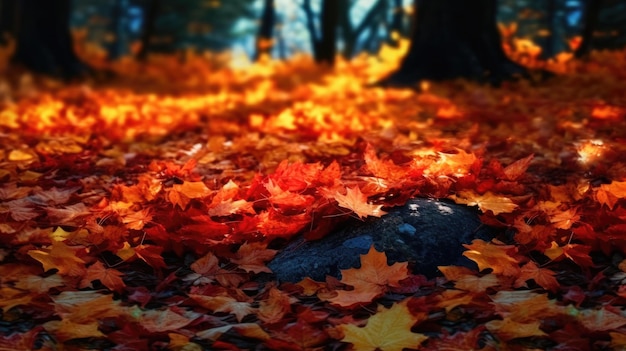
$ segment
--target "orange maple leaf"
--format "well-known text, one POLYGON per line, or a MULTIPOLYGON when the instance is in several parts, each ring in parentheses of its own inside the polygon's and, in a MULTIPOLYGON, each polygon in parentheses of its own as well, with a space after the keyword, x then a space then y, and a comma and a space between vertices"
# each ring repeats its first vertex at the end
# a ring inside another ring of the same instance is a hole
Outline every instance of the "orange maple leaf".
POLYGON ((308 195, 303 195, 282 189, 271 179, 269 179, 265 186, 270 195, 268 200, 274 205, 280 207, 294 207, 305 208, 311 204, 316 199, 312 196, 308 195))
POLYGON ((235 315, 238 322, 240 322, 246 316, 255 313, 257 309, 251 306, 250 302, 238 301, 234 298, 229 296, 208 296, 197 294, 189 294, 190 298, 201 306, 215 312, 223 312, 235 315))
POLYGON ((393 351, 401 351, 406 348, 415 349, 424 341, 428 338, 425 335, 411 332, 411 328, 417 323, 421 321, 425 318, 425 314, 421 314, 417 316, 412 315, 405 303, 395 303, 389 309, 379 308, 377 313, 369 318, 365 327, 359 327, 353 324, 341 324, 338 326, 345 336, 341 340, 352 344, 354 349, 361 351, 370 350, 393 351))
POLYGON ((207 186, 201 181, 196 182, 186 181, 181 184, 174 184, 168 193, 168 199, 172 204, 177 205, 182 209, 185 209, 190 200, 192 199, 205 197, 211 194, 211 190, 207 188, 207 186))
POLYGON ((268 298, 260 302, 257 315, 259 319, 266 323, 273 324, 271 323, 276 323, 282 320, 286 313, 292 310, 291 309, 292 300, 288 294, 273 287, 269 291, 268 298))
POLYGON ((487 192, 483 195, 479 195, 471 191, 461 191, 456 195, 450 196, 456 203, 469 205, 470 206, 478 206, 483 213, 490 211, 495 215, 503 213, 512 213, 518 206, 510 198, 496 195, 491 192, 487 192))
POLYGON ((27 275, 20 279, 15 283, 15 287, 24 290, 41 294, 46 293, 52 288, 62 286, 65 284, 64 280, 59 274, 54 274, 46 277, 41 277, 37 275, 27 275))
POLYGON ((391 161, 383 161, 378 158, 375 148, 368 143, 364 152, 365 168, 376 177, 389 180, 393 182, 400 181, 405 178, 408 171, 408 169, 397 165, 391 161))
POLYGON ((465 267, 455 266, 441 266, 437 268, 444 274, 447 280, 454 281, 456 289, 474 292, 483 292, 488 288, 498 286, 500 282, 497 276, 493 274, 488 274, 481 277, 477 276, 473 271, 465 267))
POLYGON ((54 241, 50 247, 39 250, 29 250, 28 255, 41 263, 45 271, 52 269, 57 269, 60 275, 81 276, 85 273, 85 261, 76 255, 80 248, 75 249, 67 245, 60 241, 54 241))
POLYGON ((136 230, 140 230, 148 223, 153 220, 153 216, 151 213, 150 209, 144 209, 139 211, 129 213, 122 216, 122 221, 126 226, 127 228, 136 230))
POLYGON ((363 194, 358 186, 346 188, 346 194, 344 195, 337 191, 331 196, 337 201, 339 206, 351 210, 361 218, 371 216, 380 217, 387 213, 381 210, 382 205, 372 205, 367 202, 367 197, 363 194))
POLYGON ((509 318, 505 318, 504 320, 494 320, 490 321, 485 324, 488 330, 496 334, 502 339, 507 341, 512 339, 536 336, 546 336, 547 334, 540 329, 541 322, 537 320, 532 322, 524 323, 515 321, 509 318))
POLYGON ((524 286, 527 286, 526 282, 531 279, 535 281, 535 283, 547 290, 554 292, 558 291, 560 285, 555 277, 555 273, 549 269, 540 267, 532 261, 531 260, 521 268, 521 273, 515 282, 514 286, 517 288, 524 286))
POLYGON ((246 243, 242 244, 237 252, 236 257, 231 260, 232 262, 236 264, 242 269, 248 272, 258 273, 263 272, 272 273, 265 263, 271 260, 275 256, 278 251, 277 250, 267 249, 267 244, 259 242, 253 243, 246 243))
POLYGON ((600 204, 605 205, 610 209, 614 208, 618 200, 621 199, 626 198, 626 182, 614 181, 609 184, 601 184, 595 195, 596 199, 600 204))
POLYGON ((384 252, 379 252, 372 246, 367 254, 361 256, 361 267, 341 270, 342 277, 341 282, 353 287, 353 290, 337 290, 337 295, 328 299, 331 303, 346 307, 362 303, 367 303, 384 294, 388 289, 388 287, 400 287, 400 281, 409 276, 407 266, 407 262, 399 262, 395 263, 390 266, 387 263, 387 258, 384 252))
POLYGON ((66 319, 60 321, 56 320, 44 323, 43 326, 48 333, 52 333, 61 342, 73 339, 86 338, 98 338, 106 336, 99 330, 99 323, 96 321, 83 322, 79 323, 66 319))
POLYGON ((220 267, 218 258, 212 252, 208 253, 191 264, 190 268, 196 273, 190 274, 183 279, 194 282, 194 284, 206 284, 215 281, 219 282, 223 286, 237 286, 245 279, 242 274, 238 274, 235 272, 229 271, 220 267))
POLYGON ((535 155, 533 153, 527 157, 516 161, 507 166, 503 171, 507 179, 507 180, 514 181, 516 180, 526 171, 535 155))
POLYGON ((115 269, 105 267, 103 263, 97 260, 94 264, 87 268, 87 271, 80 284, 80 287, 83 288, 90 286, 94 280, 99 280, 102 284, 108 288, 113 291, 120 292, 125 288, 125 284, 121 277, 125 274, 115 269))
POLYGON ((516 257, 517 249, 514 245, 498 245, 494 243, 484 241, 480 239, 474 239, 471 244, 464 244, 463 246, 469 249, 462 254, 475 262, 476 262, 480 271, 490 268, 494 274, 502 274, 506 276, 516 276, 520 271, 518 258, 516 257))
POLYGON ((229 180, 220 190, 216 192, 211 202, 208 206, 208 215, 217 217, 224 216, 228 216, 237 213, 245 213, 254 214, 253 204, 243 199, 235 200, 239 193, 240 188, 236 183, 231 180, 229 180))

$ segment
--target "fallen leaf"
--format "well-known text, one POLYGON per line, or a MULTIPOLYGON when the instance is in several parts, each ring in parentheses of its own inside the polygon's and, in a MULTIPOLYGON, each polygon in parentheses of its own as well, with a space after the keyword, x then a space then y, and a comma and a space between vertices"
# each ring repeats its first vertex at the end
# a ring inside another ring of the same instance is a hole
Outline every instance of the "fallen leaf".
POLYGON ((358 186, 346 188, 346 194, 344 195, 337 191, 331 196, 337 201, 339 206, 351 210, 361 218, 369 216, 380 217, 387 213, 381 210, 382 205, 373 205, 368 203, 365 195, 361 191, 358 186))
POLYGON ((258 242, 254 243, 247 243, 242 244, 237 252, 235 257, 231 261, 236 264, 242 269, 248 272, 259 273, 264 272, 271 273, 271 270, 267 267, 266 262, 270 261, 275 256, 278 251, 271 249, 267 249, 267 244, 258 242))
POLYGON ((513 245, 497 245, 493 243, 484 241, 480 239, 474 239, 471 244, 463 244, 463 246, 469 250, 462 254, 477 263, 479 270, 491 269, 494 274, 502 274, 506 276, 517 276, 520 270, 519 265, 519 261, 516 257, 517 247, 513 245))
POLYGON ((353 268, 340 271, 342 276, 341 282, 348 285, 352 286, 354 290, 337 290, 337 296, 327 299, 332 303, 344 307, 370 302, 374 299, 382 295, 387 291, 389 287, 399 287, 402 280, 409 277, 408 270, 406 262, 398 262, 389 266, 387 262, 387 258, 384 252, 379 252, 372 246, 367 254, 361 256, 361 264, 360 268, 353 268))
POLYGON ((59 274, 71 276, 82 277, 85 272, 85 261, 76 255, 81 248, 73 248, 60 241, 54 241, 50 247, 39 250, 29 250, 28 255, 41 263, 45 271, 48 271, 52 269, 57 269, 59 274))
POLYGON ((79 287, 83 288, 91 286, 93 281, 98 280, 105 286, 112 291, 118 292, 118 293, 122 291, 126 285, 122 279, 123 273, 115 269, 105 267, 101 261, 96 261, 95 263, 88 267, 86 273, 81 282, 79 287))
POLYGON ((406 305, 402 303, 395 303, 389 309, 379 308, 376 314, 368 318, 366 327, 361 327, 351 324, 342 324, 337 327, 345 334, 341 341, 351 343, 354 349, 358 351, 373 351, 377 350, 386 351, 401 351, 405 348, 417 349, 421 343, 427 339, 426 335, 411 332, 411 328, 426 317, 422 315, 416 316, 412 315, 406 305))
POLYGON ((196 294, 189 294, 190 298, 201 306, 215 312, 222 312, 235 315, 238 322, 240 322, 245 316, 256 313, 257 309, 251 306, 249 302, 238 301, 230 296, 207 296, 196 294))
POLYGON ((490 211, 495 215, 498 215, 502 213, 510 213, 517 209, 518 205, 514 203, 510 198, 496 195, 491 192, 487 192, 481 196, 470 191, 461 191, 456 195, 451 197, 456 203, 469 205, 470 206, 478 206, 483 213, 490 211))

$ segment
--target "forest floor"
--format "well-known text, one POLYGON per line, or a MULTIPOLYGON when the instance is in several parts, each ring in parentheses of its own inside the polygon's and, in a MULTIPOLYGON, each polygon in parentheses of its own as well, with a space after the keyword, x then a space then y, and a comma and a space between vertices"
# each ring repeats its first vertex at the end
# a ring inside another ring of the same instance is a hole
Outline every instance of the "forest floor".
POLYGON ((626 52, 595 53, 588 62, 561 61, 558 75, 546 81, 507 83, 497 88, 465 82, 423 83, 413 89, 385 89, 368 85, 394 67, 388 62, 364 57, 329 68, 315 66, 308 58, 258 64, 246 70, 215 67, 202 57, 189 57, 184 65, 173 58, 155 58, 146 66, 124 61, 113 68, 121 75, 107 84, 64 84, 34 76, 9 77, 0 89, 0 263, 0 350, 204 350, 345 350, 470 350, 602 350, 626 348, 626 69, 626 52), (292 236, 304 232, 310 238, 320 238, 349 217, 381 216, 389 208, 416 196, 448 199, 480 209, 482 222, 500 228, 503 235, 489 243, 475 239, 464 254, 477 263, 480 272, 460 267, 441 267, 442 277, 428 280, 405 263, 387 264, 384 253, 373 251, 361 257, 362 267, 344 271, 342 280, 275 283, 266 264, 292 236))

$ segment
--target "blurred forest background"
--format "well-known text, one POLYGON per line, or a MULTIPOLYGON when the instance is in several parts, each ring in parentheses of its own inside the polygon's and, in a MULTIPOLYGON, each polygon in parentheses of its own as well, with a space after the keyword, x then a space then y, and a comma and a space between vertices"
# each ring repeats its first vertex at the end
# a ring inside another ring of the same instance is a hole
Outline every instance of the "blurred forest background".
MULTIPOLYGON (((299 53, 311 54, 319 61, 324 61, 322 52, 330 47, 343 57, 350 58, 361 53, 377 53, 383 44, 396 45, 401 37, 410 38, 413 14, 420 1, 406 0, 174 0, 73 0, 64 11, 68 11, 75 45, 106 60, 113 60, 129 56, 144 58, 150 53, 179 53, 183 59, 185 53, 227 52, 239 62, 254 61, 263 52, 277 59, 287 59, 299 53), (329 29, 334 35, 327 36, 329 29)), ((591 46, 595 49, 614 49, 626 46, 626 2, 621 0, 498 0, 498 21, 505 36, 529 40, 517 45, 531 45, 540 57, 549 58, 558 53, 570 50, 584 29, 585 13, 593 10, 596 16, 591 46)), ((21 9, 18 3, 37 3, 37 0, 0 0, 0 28, 4 45, 9 46, 24 21, 20 11, 29 11, 28 5, 21 9)))

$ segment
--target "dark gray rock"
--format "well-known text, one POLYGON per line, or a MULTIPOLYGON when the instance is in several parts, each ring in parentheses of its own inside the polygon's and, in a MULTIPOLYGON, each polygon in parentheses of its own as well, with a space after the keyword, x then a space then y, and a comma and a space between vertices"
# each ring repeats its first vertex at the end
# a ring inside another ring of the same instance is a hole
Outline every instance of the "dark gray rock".
POLYGON ((463 243, 469 243, 474 239, 490 240, 493 236, 494 230, 482 224, 475 209, 445 201, 418 198, 411 200, 403 206, 394 208, 381 218, 373 218, 330 234, 320 240, 307 241, 300 237, 296 239, 280 252, 268 265, 279 281, 296 282, 308 277, 322 282, 327 275, 341 278, 340 270, 360 266, 360 254, 367 253, 372 244, 379 251, 385 251, 390 265, 395 262, 409 262, 414 273, 433 277, 440 274, 436 266, 459 265, 476 268, 473 262, 463 256, 463 243))

